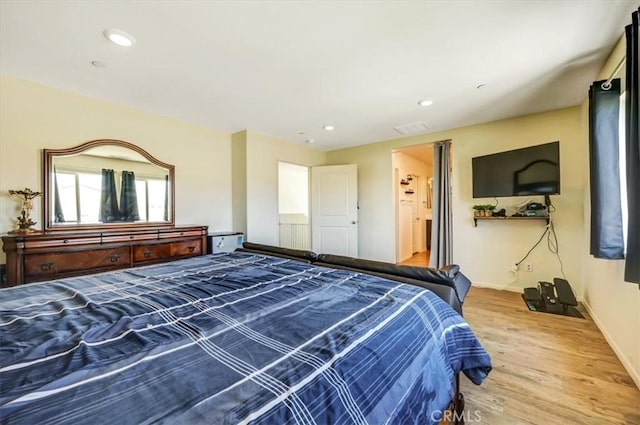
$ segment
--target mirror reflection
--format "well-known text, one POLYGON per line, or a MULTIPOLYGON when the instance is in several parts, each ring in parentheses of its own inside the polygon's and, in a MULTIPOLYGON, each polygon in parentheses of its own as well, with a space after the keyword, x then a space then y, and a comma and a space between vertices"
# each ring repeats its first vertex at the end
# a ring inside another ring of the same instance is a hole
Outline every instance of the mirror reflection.
POLYGON ((49 168, 51 174, 49 204, 49 220, 51 226, 88 225, 97 225, 105 223, 119 223, 124 224, 162 222, 169 222, 172 216, 171 209, 170 170, 154 164, 138 152, 122 146, 112 145, 100 145, 78 153, 52 156, 49 168))

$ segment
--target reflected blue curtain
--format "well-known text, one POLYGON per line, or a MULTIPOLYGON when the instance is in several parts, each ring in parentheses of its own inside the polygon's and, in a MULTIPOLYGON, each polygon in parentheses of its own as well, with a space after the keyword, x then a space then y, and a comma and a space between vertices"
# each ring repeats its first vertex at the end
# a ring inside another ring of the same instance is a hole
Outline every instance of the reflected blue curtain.
POLYGON ((119 212, 117 200, 116 188, 114 172, 112 169, 102 169, 101 197, 101 201, 99 213, 99 221, 104 222, 110 222, 119 221, 119 212))
POLYGON ((57 172, 54 166, 54 223, 64 223, 65 221, 60 199, 58 183, 57 182, 57 172))
POLYGON ((164 213, 163 217, 164 221, 168 221, 168 217, 169 215, 168 210, 168 206, 169 186, 169 176, 165 174, 165 188, 164 209, 164 213))
POLYGON ((639 20, 640 8, 632 14, 632 24, 625 28, 626 38, 626 101, 625 110, 626 138, 625 142, 626 152, 626 169, 628 208, 628 220, 627 247, 625 267, 625 282, 640 283, 640 133, 639 122, 640 118, 639 71, 640 52, 639 43, 639 20))
POLYGON ((136 191, 135 176, 134 172, 126 171, 122 171, 122 176, 120 196, 120 220, 123 221, 128 222, 140 220, 138 208, 137 195, 136 191))
POLYGON ((606 81, 600 81, 594 82, 589 91, 589 141, 590 163, 591 226, 590 252, 595 258, 612 259, 624 259, 624 247, 620 187, 619 146, 620 83, 620 79, 613 79, 609 88, 603 87, 606 81))

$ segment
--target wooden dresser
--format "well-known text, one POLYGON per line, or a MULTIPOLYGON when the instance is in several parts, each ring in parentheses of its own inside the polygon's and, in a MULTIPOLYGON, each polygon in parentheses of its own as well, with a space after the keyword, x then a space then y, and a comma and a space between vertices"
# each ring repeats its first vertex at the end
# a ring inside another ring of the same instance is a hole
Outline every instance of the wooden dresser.
POLYGON ((155 228, 110 230, 37 232, 25 234, 11 234, 2 236, 3 249, 6 254, 6 279, 5 286, 13 286, 27 283, 61 278, 170 261, 182 258, 206 254, 206 240, 208 226, 173 226, 155 228))

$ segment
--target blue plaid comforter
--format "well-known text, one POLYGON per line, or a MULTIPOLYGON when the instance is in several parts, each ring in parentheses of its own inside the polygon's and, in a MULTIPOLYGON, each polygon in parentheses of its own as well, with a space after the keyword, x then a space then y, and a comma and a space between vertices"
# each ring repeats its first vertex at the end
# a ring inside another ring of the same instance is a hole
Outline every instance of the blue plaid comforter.
POLYGON ((208 424, 246 423, 265 424, 357 424, 408 423, 435 424, 454 395, 454 375, 461 370, 478 385, 490 371, 490 359, 466 323, 455 311, 428 290, 366 275, 256 254, 233 253, 204 256, 165 264, 16 287, 0 290, 0 417, 3 424, 141 424, 145 423, 208 424))

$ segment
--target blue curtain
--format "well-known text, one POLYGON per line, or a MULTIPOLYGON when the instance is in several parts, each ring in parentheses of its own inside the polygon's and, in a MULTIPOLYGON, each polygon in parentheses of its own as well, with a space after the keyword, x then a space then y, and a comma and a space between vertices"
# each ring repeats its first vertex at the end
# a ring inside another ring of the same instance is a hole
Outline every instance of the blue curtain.
POLYGON ((104 222, 110 222, 119 221, 119 212, 117 200, 116 187, 114 173, 113 169, 102 169, 101 197, 101 201, 99 213, 99 221, 104 222))
POLYGON ((632 16, 632 24, 625 28, 627 46, 626 53, 626 90, 625 121, 626 138, 625 142, 626 154, 626 168, 628 208, 628 218, 627 249, 625 267, 625 282, 640 283, 640 134, 639 130, 640 98, 638 91, 639 81, 639 63, 640 59, 639 44, 639 21, 640 7, 632 16))
POLYGON ((604 86, 605 81, 594 82, 589 91, 589 139, 590 161, 591 217, 591 229, 590 252, 595 258, 614 259, 624 259, 624 247, 620 190, 619 145, 620 80, 616 79, 611 82, 609 89, 604 86))
POLYGON ((122 175, 120 197, 120 220, 123 221, 128 222, 140 220, 138 206, 134 172, 126 171, 122 171, 122 175))

